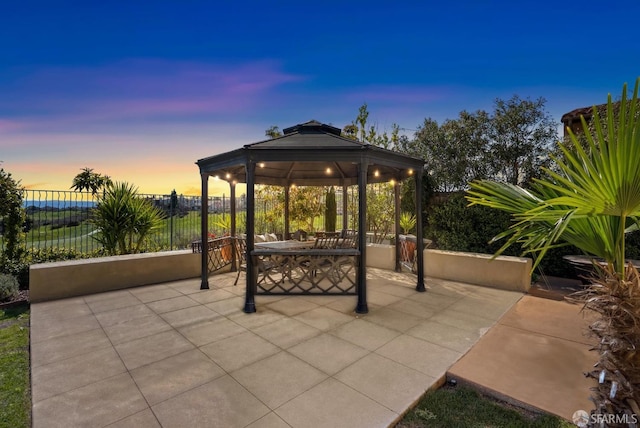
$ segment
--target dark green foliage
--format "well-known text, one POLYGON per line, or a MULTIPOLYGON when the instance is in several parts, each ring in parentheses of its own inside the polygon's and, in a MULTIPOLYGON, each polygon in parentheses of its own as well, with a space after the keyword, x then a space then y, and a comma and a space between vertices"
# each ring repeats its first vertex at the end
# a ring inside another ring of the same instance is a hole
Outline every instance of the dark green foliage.
MULTIPOLYGON (((429 213, 428 219, 430 235, 440 249, 455 251, 475 252, 493 254, 502 246, 501 242, 490 243, 489 241, 511 225, 510 214, 479 206, 468 207, 464 195, 460 193, 452 196, 446 201, 432 208, 429 213)), ((520 249, 513 246, 503 253, 509 255, 520 255, 520 249)))
POLYGON ((325 230, 329 232, 333 232, 336 230, 337 212, 336 197, 334 189, 332 185, 328 190, 325 199, 325 205, 326 203, 325 212, 325 230))
POLYGON ((462 386, 454 388, 443 388, 426 394, 414 409, 409 412, 397 426, 401 428, 434 427, 450 428, 469 427, 480 427, 495 428, 510 427, 514 428, 525 427, 551 428, 572 427, 569 423, 559 418, 544 414, 535 414, 510 408, 497 401, 484 397, 475 390, 462 386))
POLYGON ((18 295, 19 287, 16 277, 6 274, 0 274, 0 301, 6 300, 10 300, 18 295))
MULTIPOLYGON (((415 179, 407 179, 402 182, 400 191, 401 199, 400 207, 402 212, 415 212, 415 179)), ((423 212, 426 212, 430 200, 434 194, 434 181, 431 175, 425 173, 422 177, 422 202, 423 212)))
POLYGON ((22 258, 24 254, 24 246, 22 241, 23 227, 25 220, 25 213, 22 204, 22 198, 23 194, 19 182, 13 179, 10 173, 5 172, 4 169, 0 169, 0 219, 2 219, 2 234, 4 241, 4 249, 0 257, 0 265, 4 265, 4 261, 15 262, 19 262, 22 258))

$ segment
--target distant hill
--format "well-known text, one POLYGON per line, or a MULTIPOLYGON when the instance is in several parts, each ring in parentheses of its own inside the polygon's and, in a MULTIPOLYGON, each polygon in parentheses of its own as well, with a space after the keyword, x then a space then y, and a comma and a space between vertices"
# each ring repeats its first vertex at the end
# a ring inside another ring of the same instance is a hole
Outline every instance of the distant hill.
POLYGON ((23 200, 23 208, 40 209, 51 209, 88 208, 93 208, 96 206, 96 202, 92 201, 77 201, 55 200, 23 200))

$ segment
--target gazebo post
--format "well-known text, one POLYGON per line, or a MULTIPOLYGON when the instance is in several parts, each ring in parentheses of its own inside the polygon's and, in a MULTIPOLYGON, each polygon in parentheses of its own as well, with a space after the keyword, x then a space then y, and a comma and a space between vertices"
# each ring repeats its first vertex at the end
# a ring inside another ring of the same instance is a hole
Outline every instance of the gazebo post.
POLYGON ((342 201, 342 214, 343 212, 342 228, 345 232, 348 228, 348 187, 345 183, 342 186, 342 194, 343 192, 342 201))
POLYGON ((231 272, 236 272, 237 270, 236 261, 237 257, 235 249, 236 245, 235 239, 236 235, 236 203, 235 196, 236 184, 235 180, 230 182, 230 216, 231 220, 230 227, 230 232, 232 249, 231 256, 232 265, 231 266, 231 272))
POLYGON ((416 232, 417 238, 416 246, 417 258, 417 280, 416 291, 421 292, 425 292, 426 290, 424 282, 424 252, 423 229, 422 210, 423 212, 422 201, 422 183, 423 169, 421 168, 415 172, 415 195, 416 217, 416 222, 417 228, 416 232))
POLYGON ((200 289, 209 289, 208 280, 208 179, 209 175, 206 173, 201 173, 201 284, 200 289))
POLYGON ((290 198, 289 184, 287 183, 284 190, 285 195, 284 204, 284 228, 283 239, 287 240, 290 239, 290 235, 289 210, 289 196, 290 198))
POLYGON ((358 224, 358 247, 360 251, 360 258, 357 271, 357 294, 358 298, 355 313, 364 314, 368 313, 367 297, 366 292, 366 211, 367 207, 366 200, 368 162, 362 161, 359 163, 358 178, 358 204, 359 210, 358 215, 359 219, 358 224))
POLYGON ((254 191, 255 183, 255 162, 252 160, 248 160, 245 166, 246 172, 247 201, 246 224, 247 233, 246 240, 246 281, 245 304, 243 311, 246 313, 252 313, 256 312, 255 300, 254 296, 256 283, 256 273, 253 266, 253 260, 251 254, 254 248, 255 220, 255 195, 254 191))
POLYGON ((400 199, 399 180, 394 180, 393 186, 394 190, 395 224, 394 228, 395 232, 395 271, 400 273, 401 269, 401 251, 399 239, 400 221, 400 199))

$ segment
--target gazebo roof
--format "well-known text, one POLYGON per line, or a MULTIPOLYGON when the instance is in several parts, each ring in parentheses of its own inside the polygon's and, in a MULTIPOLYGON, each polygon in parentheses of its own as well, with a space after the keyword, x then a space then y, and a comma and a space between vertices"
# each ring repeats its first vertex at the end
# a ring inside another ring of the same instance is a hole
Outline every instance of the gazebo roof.
POLYGON ((358 175, 358 165, 365 164, 369 165, 367 181, 371 183, 405 179, 412 175, 414 170, 422 169, 424 164, 423 160, 348 138, 341 137, 341 129, 312 120, 308 122, 285 128, 283 136, 246 145, 242 148, 225 153, 201 159, 196 162, 202 174, 207 174, 227 181, 246 182, 246 166, 251 162, 256 162, 255 183, 286 186, 293 185, 357 185, 358 175))

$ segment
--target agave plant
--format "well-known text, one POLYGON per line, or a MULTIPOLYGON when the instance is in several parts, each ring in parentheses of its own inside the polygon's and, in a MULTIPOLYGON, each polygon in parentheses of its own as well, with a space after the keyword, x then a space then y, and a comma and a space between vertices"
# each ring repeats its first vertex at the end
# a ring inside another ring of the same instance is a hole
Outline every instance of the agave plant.
POLYGON ((485 181, 473 182, 466 198, 472 203, 508 211, 515 221, 510 229, 494 238, 507 240, 497 254, 518 241, 527 252, 536 256, 536 265, 549 249, 555 246, 572 244, 588 254, 606 260, 606 267, 594 264, 594 274, 591 285, 573 298, 584 303, 584 308, 595 311, 600 317, 590 326, 590 330, 599 340, 598 349, 600 356, 596 369, 588 375, 598 380, 598 386, 594 388, 592 398, 596 405, 595 412, 603 414, 640 414, 640 311, 640 281, 637 271, 625 260, 625 233, 637 227, 640 215, 640 116, 637 110, 640 77, 636 82, 631 101, 627 97, 627 88, 624 84, 621 100, 615 104, 609 95, 605 117, 601 118, 595 107, 593 119, 594 132, 590 132, 587 122, 581 118, 587 146, 582 145, 569 129, 571 146, 559 143, 561 155, 554 158, 557 170, 545 169, 548 178, 537 180, 530 190, 504 183, 485 181))

